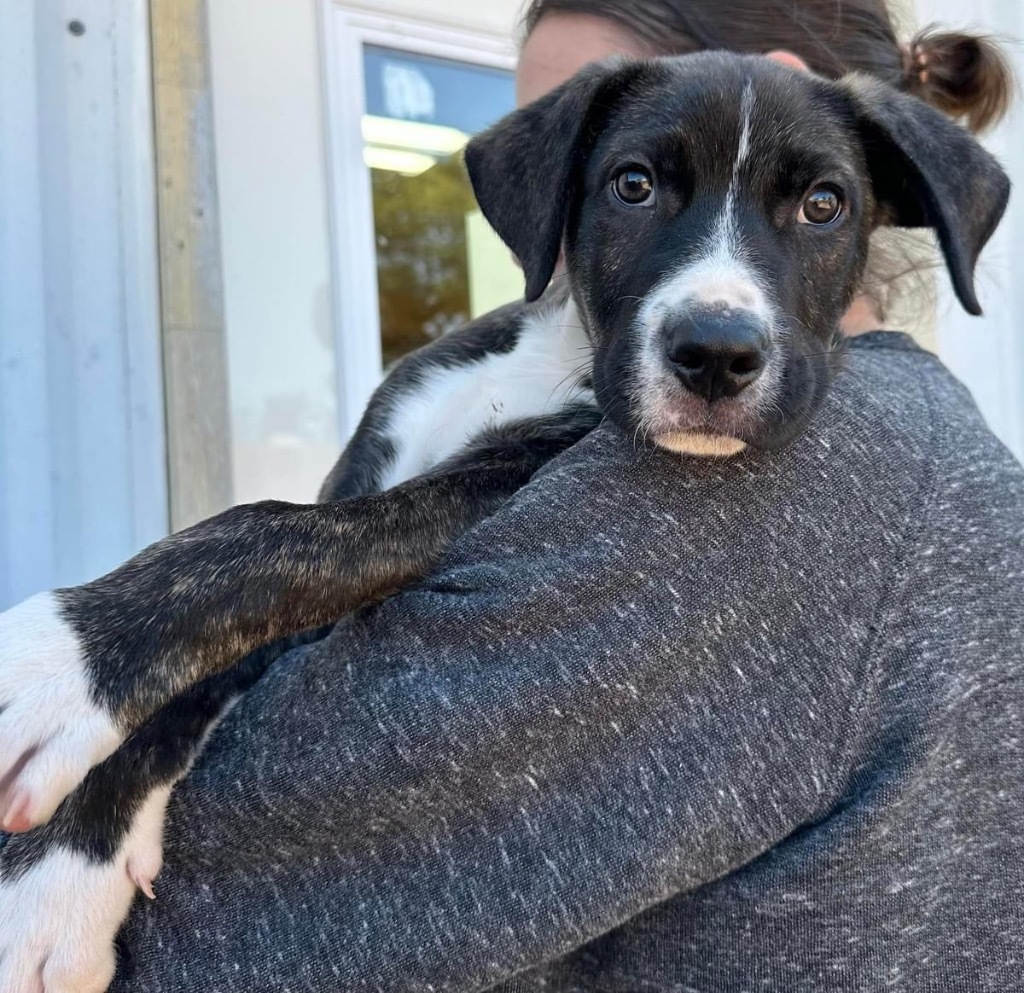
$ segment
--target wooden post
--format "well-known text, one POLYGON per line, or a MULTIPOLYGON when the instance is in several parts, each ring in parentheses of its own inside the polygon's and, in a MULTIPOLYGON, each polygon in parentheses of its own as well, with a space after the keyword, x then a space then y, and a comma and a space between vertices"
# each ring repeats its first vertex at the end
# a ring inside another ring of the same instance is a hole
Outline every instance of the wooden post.
POLYGON ((232 484, 226 332, 214 150, 212 94, 205 0, 150 0, 163 354, 165 384, 170 517, 171 528, 176 531, 223 509, 232 503, 232 484))

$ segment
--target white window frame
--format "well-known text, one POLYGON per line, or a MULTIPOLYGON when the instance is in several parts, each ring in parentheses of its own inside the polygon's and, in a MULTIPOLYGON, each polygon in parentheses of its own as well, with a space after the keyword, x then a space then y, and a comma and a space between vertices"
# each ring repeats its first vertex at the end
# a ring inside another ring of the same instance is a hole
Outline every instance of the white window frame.
POLYGON ((327 193, 330 212, 329 226, 332 264, 332 316, 336 357, 340 438, 347 440, 358 423, 371 393, 381 379, 382 361, 376 255, 370 174, 364 163, 361 119, 365 111, 363 51, 367 45, 456 61, 475 66, 513 70, 517 61, 513 42, 483 33, 452 30, 423 21, 365 13, 333 0, 322 0, 320 9, 327 145, 327 193))

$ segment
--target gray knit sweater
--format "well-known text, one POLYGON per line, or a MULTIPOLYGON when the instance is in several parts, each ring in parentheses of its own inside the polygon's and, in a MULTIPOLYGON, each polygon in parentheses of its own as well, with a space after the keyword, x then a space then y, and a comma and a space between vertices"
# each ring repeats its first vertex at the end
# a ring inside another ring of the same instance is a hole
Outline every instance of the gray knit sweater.
POLYGON ((855 341, 845 371, 811 432, 784 452, 712 462, 635 449, 615 428, 602 428, 557 461, 492 519, 465 537, 430 580, 345 623, 325 642, 285 659, 234 709, 173 801, 158 901, 137 906, 124 933, 125 957, 116 990, 149 993, 308 991, 684 992, 1024 991, 1024 471, 989 434, 964 389, 905 336, 878 332, 855 341))

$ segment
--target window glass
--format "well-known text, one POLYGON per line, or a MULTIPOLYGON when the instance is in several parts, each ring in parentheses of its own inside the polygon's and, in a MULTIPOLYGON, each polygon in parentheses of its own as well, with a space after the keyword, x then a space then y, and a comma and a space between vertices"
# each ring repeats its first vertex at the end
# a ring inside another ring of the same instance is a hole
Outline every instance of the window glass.
POLYGON ((367 46, 364 57, 366 110, 362 123, 365 162, 371 172, 383 361, 386 368, 401 355, 522 294, 522 275, 477 208, 463 166, 462 151, 469 137, 514 108, 514 82, 510 72, 367 46))

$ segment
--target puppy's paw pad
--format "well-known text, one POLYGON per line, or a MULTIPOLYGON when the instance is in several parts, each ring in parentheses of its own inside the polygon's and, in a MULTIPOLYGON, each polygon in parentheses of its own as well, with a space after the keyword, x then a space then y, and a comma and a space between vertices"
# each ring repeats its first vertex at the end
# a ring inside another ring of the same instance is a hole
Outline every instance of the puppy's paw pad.
POLYGON ((112 753, 124 738, 107 712, 95 703, 81 642, 61 615, 54 593, 38 595, 0 615, 0 827, 11 832, 26 830, 46 821, 67 794, 79 784, 90 768, 112 753))
POLYGON ((30 791, 19 785, 8 791, 5 811, 0 818, 0 830, 10 833, 18 833, 30 830, 37 822, 34 816, 34 811, 38 806, 30 791))

